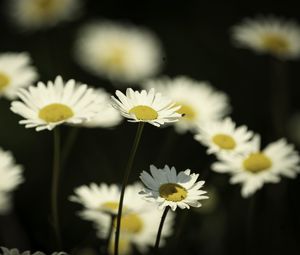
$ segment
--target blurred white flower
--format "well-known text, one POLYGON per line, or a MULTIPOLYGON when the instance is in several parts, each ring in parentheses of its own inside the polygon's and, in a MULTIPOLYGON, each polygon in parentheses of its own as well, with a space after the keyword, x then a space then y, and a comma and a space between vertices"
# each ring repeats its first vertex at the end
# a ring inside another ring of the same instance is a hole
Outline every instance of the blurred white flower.
POLYGON ((119 24, 106 21, 101 22, 97 22, 84 26, 78 33, 78 37, 75 45, 74 54, 79 64, 89 71, 98 76, 102 76, 114 81, 121 83, 135 83, 147 78, 151 77, 157 74, 161 67, 162 53, 160 42, 153 33, 143 28, 136 27, 131 25, 119 24))
POLYGON ((28 86, 32 84, 38 77, 37 71, 31 64, 31 59, 28 53, 22 52, 24 53, 14 53, 9 52, 0 54, 0 97, 3 96, 10 100, 17 98, 17 92, 20 88, 28 86))
POLYGON ((232 30, 232 35, 234 42, 237 46, 251 49, 259 53, 267 53, 281 59, 289 59, 298 58, 300 55, 300 27, 295 21, 291 20, 287 20, 280 18, 272 16, 266 17, 258 17, 253 19, 247 18, 242 21, 241 24, 234 26, 232 30))
MULTIPOLYGON (((18 249, 12 248, 14 249, 9 249, 5 247, 0 247, 1 251, 2 249, 3 255, 45 255, 45 253, 39 251, 35 252, 26 251, 22 252, 21 253, 18 249)), ((63 252, 53 252, 55 253, 51 253, 51 255, 67 255, 67 253, 63 252)))
POLYGON ((10 210, 11 206, 11 192, 15 189, 16 189, 19 184, 23 182, 24 178, 23 180, 22 174, 23 170, 21 166, 15 164, 15 161, 11 153, 0 148, 0 214, 2 214, 6 213, 10 210))
POLYGON ((18 95, 23 102, 17 101, 12 102, 11 109, 14 113, 21 115, 26 120, 22 120, 18 123, 24 124, 26 128, 36 128, 37 132, 46 129, 51 130, 57 126, 64 123, 77 124, 90 119, 96 115, 103 101, 93 89, 84 84, 77 85, 74 80, 70 80, 64 83, 61 77, 57 76, 54 82, 48 81, 47 85, 39 81, 36 87, 30 86, 28 90, 22 89, 19 91, 18 95))
POLYGON ((216 122, 211 122, 199 126, 198 133, 193 137, 198 141, 204 145, 208 147, 207 150, 208 155, 213 153, 217 155, 221 153, 230 154, 244 153, 250 150, 251 146, 249 142, 253 135, 253 132, 248 130, 246 126, 242 126, 236 127, 236 124, 229 118, 225 118, 224 120, 216 122))
POLYGON ((216 90, 207 82, 199 82, 184 76, 180 76, 173 79, 167 78, 149 80, 143 84, 148 89, 153 88, 157 91, 165 95, 177 104, 182 107, 176 111, 184 116, 175 124, 176 132, 183 133, 189 130, 192 131, 196 131, 199 125, 218 120, 224 116, 229 112, 229 106, 227 94, 216 90))
MULTIPOLYGON (((143 189, 142 185, 138 183, 126 186, 123 207, 123 212, 121 220, 121 234, 120 236, 121 246, 124 245, 123 250, 124 254, 129 251, 128 242, 137 246, 138 249, 142 252, 146 252, 149 245, 153 245, 156 236, 162 213, 157 207, 143 200, 138 193, 143 189)), ((99 238, 107 238, 110 225, 110 215, 117 215, 120 195, 120 190, 118 186, 113 184, 109 185, 103 183, 98 186, 94 183, 88 186, 82 186, 75 189, 75 197, 74 195, 70 197, 71 201, 80 203, 85 207, 79 215, 84 219, 89 220, 94 222, 99 238)), ((171 234, 174 217, 171 213, 165 223, 162 235, 163 239, 171 234)), ((112 236, 111 241, 111 245, 113 245, 114 240, 112 236)))
POLYGON ((81 8, 82 1, 78 0, 8 0, 8 13, 13 23, 14 23, 25 30, 29 30, 40 29, 40 28, 54 26, 63 21, 72 20, 77 17, 81 8))
POLYGON ((123 119, 121 115, 111 104, 111 95, 102 89, 96 89, 95 92, 102 101, 101 107, 99 107, 98 112, 94 117, 87 121, 85 121, 78 125, 83 127, 90 128, 108 128, 113 127, 119 124, 123 119))
POLYGON ((298 152, 296 152, 293 145, 287 144, 286 139, 281 139, 275 142, 271 143, 262 150, 261 147, 259 134, 257 135, 250 141, 252 147, 250 152, 243 154, 229 155, 231 154, 224 154, 219 156, 220 161, 213 164, 212 169, 217 172, 222 173, 228 173, 232 175, 230 182, 231 184, 242 183, 242 196, 246 198, 252 195, 259 189, 263 187, 264 183, 276 183, 280 181, 280 176, 283 176, 291 178, 295 178, 300 171, 300 158, 298 152))
POLYGON ((130 88, 126 89, 126 95, 121 92, 122 91, 117 90, 115 95, 119 98, 112 97, 113 100, 112 104, 115 108, 119 110, 122 115, 127 118, 131 122, 146 122, 153 125, 158 127, 166 123, 170 123, 178 121, 179 118, 181 118, 181 114, 177 113, 180 106, 175 106, 173 102, 167 97, 162 96, 160 93, 156 93, 154 89, 149 89, 151 90, 147 92, 146 90, 139 91, 135 91, 130 88))
POLYGON ((153 164, 150 167, 151 176, 148 172, 144 171, 140 174, 140 178, 146 187, 138 194, 141 194, 143 198, 158 205, 159 209, 163 209, 168 206, 174 211, 176 210, 177 206, 182 209, 193 207, 199 207, 202 205, 199 201, 204 199, 208 199, 208 197, 203 195, 208 192, 201 190, 205 182, 203 181, 197 181, 199 174, 191 173, 190 169, 177 173, 175 168, 166 166, 162 169, 157 169, 153 164))

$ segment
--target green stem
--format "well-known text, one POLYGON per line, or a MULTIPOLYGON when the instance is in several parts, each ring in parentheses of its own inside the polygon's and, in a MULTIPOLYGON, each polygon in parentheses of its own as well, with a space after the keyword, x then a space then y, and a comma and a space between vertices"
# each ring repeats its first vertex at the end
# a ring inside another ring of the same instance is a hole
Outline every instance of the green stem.
POLYGON ((60 165, 60 134, 59 129, 57 126, 54 130, 54 145, 53 164, 52 183, 51 196, 52 216, 54 232, 57 246, 59 248, 61 247, 60 226, 59 226, 58 205, 58 191, 59 185, 60 165))
POLYGON ((167 214, 170 208, 169 206, 166 206, 164 210, 163 214, 161 218, 160 224, 159 226, 157 235, 155 244, 154 249, 154 254, 158 254, 160 240, 163 227, 167 214))
POLYGON ((249 198, 247 221, 247 254, 252 255, 250 254, 255 254, 254 249, 254 245, 253 241, 254 239, 254 235, 255 219, 255 215, 256 199, 256 195, 258 194, 253 194, 251 198, 249 198))
POLYGON ((140 140, 141 136, 144 126, 144 122, 139 122, 138 127, 136 134, 127 164, 123 181, 121 189, 121 192, 119 202, 118 212, 117 217, 117 221, 115 238, 114 255, 118 255, 118 248, 120 231, 121 219, 123 203, 126 185, 127 185, 133 163, 136 153, 140 140))
POLYGON ((77 127, 72 127, 68 134, 67 139, 66 137, 66 142, 64 144, 62 148, 61 155, 61 165, 63 169, 64 164, 65 164, 68 157, 75 142, 78 135, 80 129, 77 127))
POLYGON ((114 226, 114 222, 116 218, 116 215, 115 214, 111 214, 111 219, 110 226, 107 237, 106 241, 105 254, 109 254, 109 246, 111 238, 113 231, 114 226))

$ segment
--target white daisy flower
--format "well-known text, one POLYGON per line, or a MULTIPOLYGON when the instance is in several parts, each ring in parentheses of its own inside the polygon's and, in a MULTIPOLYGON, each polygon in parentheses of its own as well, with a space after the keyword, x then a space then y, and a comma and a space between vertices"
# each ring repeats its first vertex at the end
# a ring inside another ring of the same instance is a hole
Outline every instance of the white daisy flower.
POLYGON ((112 96, 113 102, 113 106, 120 111, 123 116, 129 119, 128 121, 133 122, 146 122, 153 125, 158 127, 166 123, 175 122, 182 116, 176 112, 181 106, 175 106, 170 99, 164 97, 159 93, 155 93, 154 89, 150 89, 150 91, 142 90, 141 92, 132 90, 131 88, 128 88, 125 95, 119 90, 116 91, 116 95, 118 99, 112 96))
POLYGON ((249 48, 259 53, 267 53, 281 59, 289 59, 298 58, 300 55, 300 26, 295 22, 291 20, 290 21, 280 18, 270 16, 268 17, 260 17, 253 19, 247 18, 240 24, 233 27, 232 34, 233 39, 237 46, 249 48))
MULTIPOLYGON (((153 245, 162 213, 155 207, 143 200, 138 193, 142 190, 142 185, 138 183, 126 186, 123 207, 123 214, 121 220, 121 233, 120 240, 124 239, 126 243, 126 239, 131 243, 137 246, 140 251, 145 252, 149 245, 153 245)), ((81 203, 85 208, 79 215, 84 219, 93 221, 98 231, 98 236, 105 239, 107 237, 110 225, 110 215, 117 215, 120 195, 120 188, 116 185, 99 184, 99 186, 93 183, 89 186, 82 186, 74 190, 76 195, 70 197, 70 201, 81 203)), ((170 214, 164 227, 163 234, 163 238, 171 234, 172 230, 173 215, 170 214)))
POLYGON ((38 78, 37 70, 31 65, 31 59, 28 53, 22 52, 24 53, 4 53, 0 54, 0 97, 3 96, 11 100, 17 98, 17 92, 20 88, 28 86, 38 78))
POLYGON ((252 147, 251 151, 245 154, 234 155, 226 154, 220 155, 220 161, 213 164, 212 169, 217 172, 224 173, 230 173, 232 176, 230 180, 231 184, 242 183, 242 190, 241 192, 243 197, 248 197, 252 195, 266 183, 276 183, 280 181, 280 175, 291 178, 295 178, 300 171, 300 159, 299 154, 295 151, 293 146, 288 144, 284 138, 270 144, 263 150, 261 148, 259 135, 256 135, 250 142, 252 147))
POLYGON ((67 21, 72 20, 78 16, 82 1, 78 0, 9 0, 8 12, 13 22, 21 28, 27 30, 31 30, 54 26, 63 21, 67 21))
POLYGON ((207 152, 209 154, 229 153, 233 154, 238 153, 244 153, 250 150, 251 146, 249 142, 253 135, 253 132, 248 130, 246 126, 236 127, 236 124, 229 118, 225 118, 224 120, 216 122, 212 122, 199 126, 198 133, 193 137, 198 141, 204 145, 208 147, 207 152))
POLYGON ((0 214, 6 213, 10 208, 11 206, 11 191, 12 191, 17 188, 18 185, 23 182, 22 172, 23 170, 21 166, 15 164, 15 161, 11 153, 0 148, 0 214))
MULTIPOLYGON (((14 249, 9 249, 5 247, 0 247, 1 251, 2 249, 3 255, 45 255, 45 253, 38 251, 33 253, 29 251, 21 252, 17 249, 13 248, 14 249)), ((51 253, 51 255, 67 255, 67 253, 63 252, 53 252, 55 253, 51 253)))
POLYGON ((54 82, 48 81, 47 85, 41 82, 38 82, 37 87, 30 86, 28 90, 22 89, 19 91, 18 95, 23 102, 17 101, 12 102, 11 109, 14 113, 21 115, 26 120, 22 120, 18 123, 25 124, 26 128, 34 128, 38 131, 47 129, 51 130, 57 126, 64 123, 77 124, 90 119, 95 116, 101 106, 102 101, 94 91, 93 89, 84 84, 78 85, 74 80, 70 80, 64 83, 61 77, 57 76, 54 82))
POLYGON ((166 165, 163 169, 159 169, 152 165, 151 164, 150 169, 151 175, 145 171, 140 174, 140 178, 145 185, 147 187, 142 191, 140 193, 146 200, 157 203, 160 209, 170 206, 173 211, 176 211, 177 206, 182 209, 193 207, 200 207, 201 205, 200 200, 207 199, 208 197, 202 195, 208 192, 201 190, 201 189, 205 182, 203 181, 197 181, 199 174, 191 173, 190 169, 176 173, 176 169, 173 167, 170 168, 166 165))
POLYGON ((144 85, 147 88, 155 88, 156 91, 160 92, 164 95, 168 95, 169 98, 177 104, 182 107, 176 111, 179 113, 184 115, 175 125, 176 131, 183 133, 189 130, 191 131, 195 131, 199 124, 215 121, 226 115, 229 111, 228 97, 225 93, 215 90, 209 83, 196 81, 184 76, 180 76, 174 79, 166 78, 146 81, 144 85))
MULTIPOLYGON (((88 186, 84 185, 79 187, 74 190, 75 195, 70 196, 70 201, 80 203, 87 209, 93 211, 106 213, 110 214, 117 215, 118 211, 120 193, 120 189, 116 184, 108 185, 102 182, 99 186, 95 183, 92 183, 88 186)), ((132 199, 132 196, 136 196, 133 193, 130 184, 126 189, 124 204, 126 203, 126 198, 132 199)))
POLYGON ((122 83, 135 83, 139 81, 153 76, 157 74, 161 66, 162 52, 160 42, 153 33, 143 28, 139 28, 131 25, 119 24, 106 21, 101 22, 97 22, 87 25, 80 30, 78 34, 78 38, 75 45, 75 56, 79 64, 83 66, 87 70, 98 76, 103 76, 114 81, 122 83))
POLYGON ((113 127, 119 124, 123 119, 119 112, 119 111, 112 107, 111 102, 111 98, 110 94, 106 92, 102 89, 96 89, 95 91, 98 95, 98 97, 102 99, 102 103, 100 108, 99 106, 98 112, 95 116, 88 121, 83 122, 79 125, 84 127, 91 128, 98 128, 96 127, 108 128, 113 127))

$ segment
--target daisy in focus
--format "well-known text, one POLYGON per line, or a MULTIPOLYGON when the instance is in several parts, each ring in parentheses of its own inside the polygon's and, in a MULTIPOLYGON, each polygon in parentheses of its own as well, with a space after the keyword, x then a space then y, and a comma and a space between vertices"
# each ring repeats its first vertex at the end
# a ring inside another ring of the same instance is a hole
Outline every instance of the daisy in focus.
POLYGON ((175 124, 176 132, 183 133, 187 131, 195 131, 199 125, 209 122, 218 120, 224 116, 229 112, 229 106, 227 94, 216 90, 209 84, 205 82, 199 82, 186 77, 180 76, 174 79, 166 78, 146 81, 144 85, 147 88, 153 88, 164 95, 168 95, 168 97, 182 107, 176 111, 184 116, 175 124))
POLYGON ((75 18, 79 12, 81 5, 80 7, 82 1, 78 0, 9 0, 8 12, 13 22, 20 27, 27 30, 31 30, 54 26, 62 21, 66 21, 71 20, 75 18))
POLYGON ((17 92, 20 88, 28 86, 34 82, 38 77, 37 71, 31 64, 31 58, 27 53, 23 52, 24 53, 4 53, 0 54, 0 97, 5 97, 10 100, 17 98, 17 92))
POLYGON ((24 178, 23 180, 22 173, 23 171, 21 166, 15 164, 15 161, 11 153, 0 148, 0 214, 4 214, 8 212, 9 209, 10 211, 11 205, 11 192, 15 189, 16 189, 19 184, 23 182, 24 178))
POLYGON ((88 128, 110 128, 115 126, 119 124, 123 119, 119 112, 114 108, 112 107, 111 102, 111 95, 103 90, 104 89, 96 89, 95 92, 102 101, 101 107, 98 109, 98 113, 91 119, 88 121, 83 122, 78 125, 88 128))
MULTIPOLYGON (((162 213, 161 211, 151 204, 142 199, 138 193, 142 190, 142 185, 138 183, 126 186, 123 211, 121 219, 121 233, 120 237, 121 247, 123 241, 124 249, 128 251, 128 242, 135 245, 141 252, 146 252, 149 245, 152 245, 156 235, 162 213)), ((109 185, 103 183, 98 186, 94 183, 88 186, 82 186, 75 189, 75 195, 71 196, 69 200, 82 204, 84 208, 80 214, 82 218, 93 222, 97 230, 98 237, 103 239, 107 238, 110 225, 111 214, 112 215, 116 216, 118 212, 120 190, 118 186, 113 184, 109 185)), ((170 216, 166 223, 163 233, 163 237, 169 236, 172 232, 173 215, 170 216)), ((114 238, 111 238, 111 246, 113 247, 114 238)), ((115 217, 114 228, 116 225, 116 219, 115 217)))
MULTIPOLYGON (((45 253, 39 251, 35 252, 26 251, 22 252, 21 252, 17 249, 13 248, 15 249, 9 249, 5 247, 0 247, 0 248, 3 253, 3 255, 45 255, 45 253)), ((64 252, 53 252, 55 253, 51 253, 51 255, 68 255, 64 252)))
POLYGON ((296 22, 287 20, 280 18, 270 16, 268 17, 259 17, 255 19, 251 19, 247 18, 240 24, 233 27, 232 34, 233 39, 236 45, 242 47, 251 49, 259 53, 267 53, 272 55, 280 59, 292 59, 300 57, 300 26, 296 22))
POLYGON ((122 83, 135 83, 139 81, 153 76, 157 74, 161 66, 162 52, 159 40, 157 39, 155 35, 146 29, 124 24, 119 24, 105 21, 103 22, 97 22, 87 25, 80 30, 78 34, 78 38, 75 45, 75 56, 79 64, 95 75, 108 78, 108 79, 122 83))
POLYGON ((178 121, 182 115, 177 112, 180 108, 180 106, 175 106, 173 102, 169 99, 163 96, 159 93, 156 93, 154 89, 150 89, 149 91, 143 90, 141 92, 128 88, 126 91, 126 95, 121 92, 122 91, 117 90, 116 93, 117 98, 112 95, 112 105, 125 117, 131 122, 146 122, 153 125, 158 127, 166 123, 170 123, 178 121))
POLYGON ((283 176, 291 178, 295 178, 300 171, 300 159, 299 155, 295 150, 293 145, 287 144, 286 139, 281 139, 275 142, 271 143, 262 150, 261 147, 260 136, 257 135, 250 141, 251 145, 251 151, 242 155, 240 154, 233 155, 227 154, 220 155, 219 162, 214 163, 212 166, 213 170, 220 173, 228 173, 232 175, 230 179, 231 184, 241 183, 242 187, 241 193, 244 198, 251 196, 258 190, 263 187, 264 183, 278 183, 280 180, 280 176, 283 176))
POLYGON ((199 174, 191 173, 190 169, 177 173, 175 167, 170 167, 166 165, 163 169, 159 169, 152 165, 150 167, 150 175, 148 172, 144 171, 140 174, 140 178, 146 187, 140 193, 144 199, 157 204, 160 209, 165 209, 168 205, 174 212, 177 207, 183 209, 193 207, 200 207, 201 203, 199 201, 204 199, 208 199, 208 197, 203 195, 208 192, 201 190, 205 182, 203 181, 197 181, 199 174))
POLYGON ((70 80, 64 83, 61 77, 57 76, 54 82, 50 81, 46 84, 38 82, 37 86, 31 86, 27 89, 21 89, 18 93, 18 95, 22 101, 14 101, 11 105, 11 110, 15 113, 21 115, 24 119, 19 122, 20 124, 24 124, 26 128, 36 128, 37 132, 46 129, 51 130, 58 125, 65 123, 74 124, 78 124, 89 120, 97 114, 99 108, 101 108, 102 101, 94 91, 93 89, 84 84, 78 85, 74 80, 70 80))
POLYGON ((244 153, 250 150, 251 146, 249 142, 253 135, 253 132, 248 130, 246 126, 236 127, 236 124, 229 118, 225 118, 224 120, 216 122, 212 122, 199 126, 198 133, 193 137, 202 144, 207 147, 207 153, 210 154, 228 153, 233 154, 244 153))

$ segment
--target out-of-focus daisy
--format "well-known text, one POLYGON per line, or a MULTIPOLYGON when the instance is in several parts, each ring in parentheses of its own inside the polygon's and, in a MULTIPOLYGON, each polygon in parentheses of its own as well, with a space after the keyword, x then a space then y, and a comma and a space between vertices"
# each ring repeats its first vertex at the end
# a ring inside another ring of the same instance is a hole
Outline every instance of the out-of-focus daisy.
POLYGON ((121 92, 122 91, 116 90, 116 95, 118 99, 112 96, 113 102, 113 106, 120 111, 123 116, 129 119, 128 121, 133 122, 146 122, 155 126, 159 126, 166 123, 175 122, 182 116, 177 112, 181 106, 175 106, 173 102, 169 99, 156 92, 152 89, 148 92, 145 90, 140 91, 142 92, 132 90, 130 87, 126 91, 126 95, 121 92))
POLYGON ((145 171, 140 174, 140 178, 147 187, 139 193, 147 200, 158 204, 159 208, 162 209, 168 206, 174 211, 176 210, 177 206, 182 209, 193 207, 200 207, 201 205, 200 200, 207 199, 208 197, 203 195, 207 193, 201 189, 205 182, 203 181, 197 181, 199 174, 191 173, 190 169, 177 173, 174 167, 168 168, 170 167, 166 165, 163 169, 158 169, 153 165, 151 165, 150 168, 151 175, 145 171))
MULTIPOLYGON (((12 248, 14 249, 9 249, 5 247, 0 247, 1 251, 2 249, 3 255, 45 255, 45 253, 39 251, 35 252, 26 251, 22 252, 21 253, 18 249, 12 248)), ((64 252, 53 252, 55 253, 51 253, 51 255, 68 255, 64 252)))
MULTIPOLYGON (((142 185, 137 183, 136 184, 127 186, 125 192, 123 211, 121 219, 121 233, 120 240, 128 238, 127 239, 130 243, 134 244, 143 252, 147 249, 148 245, 152 245, 156 235, 162 213, 161 211, 151 204, 143 200, 138 193, 142 190, 142 185)), ((117 215, 120 195, 120 189, 115 185, 100 184, 99 186, 95 184, 91 184, 90 186, 82 186, 76 189, 75 190, 75 196, 70 196, 71 201, 82 203, 85 209, 80 214, 81 217, 94 222, 100 238, 107 238, 110 225, 110 215, 117 215)), ((172 233, 171 228, 174 217, 170 216, 167 221, 163 233, 164 238, 172 233)), ((114 225, 116 227, 116 219, 114 225)))
POLYGON ((11 100, 17 97, 17 91, 22 87, 28 86, 37 79, 38 75, 36 70, 31 64, 31 58, 27 53, 23 52, 24 53, 4 53, 0 54, 0 97, 3 96, 11 100))
POLYGON ((160 43, 156 36, 146 29, 140 28, 133 26, 104 21, 102 22, 97 22, 87 25, 80 30, 78 34, 78 38, 75 45, 75 55, 79 64, 95 75, 107 77, 109 79, 122 83, 134 83, 153 76, 160 70, 161 65, 162 53, 160 43))
POLYGON ((51 130, 58 125, 65 123, 73 124, 77 124, 90 119, 95 116, 101 106, 102 101, 94 91, 93 89, 84 84, 78 85, 74 80, 70 80, 64 83, 61 77, 57 76, 54 82, 48 81, 47 85, 39 81, 37 87, 30 86, 28 90, 22 88, 19 92, 18 95, 23 102, 17 101, 12 102, 11 109, 14 113, 21 115, 26 120, 22 120, 18 123, 25 124, 25 128, 34 128, 38 131, 46 129, 51 130))
POLYGON ((21 166, 15 164, 15 161, 11 153, 0 148, 0 214, 5 213, 10 209, 11 205, 10 193, 15 189, 16 189, 19 184, 23 182, 22 171, 23 171, 21 166))
POLYGON ((95 91, 98 95, 98 97, 102 99, 102 103, 100 108, 99 106, 98 112, 93 118, 78 125, 89 128, 98 128, 96 127, 108 128, 113 127, 119 124, 122 120, 123 119, 119 112, 114 108, 112 107, 111 102, 111 98, 109 94, 102 89, 98 89, 95 91))
POLYGON ((262 187, 264 183, 276 183, 280 181, 280 175, 291 178, 295 178, 300 171, 300 158, 298 153, 294 149, 293 145, 287 144, 286 140, 282 139, 269 144, 265 149, 261 150, 260 138, 257 134, 251 141, 252 150, 243 155, 237 155, 224 154, 220 156, 220 161, 213 164, 212 169, 217 172, 224 173, 230 173, 232 176, 230 180, 231 184, 242 183, 242 190, 241 192, 243 197, 249 197, 262 187))
POLYGON ((229 112, 228 98, 225 93, 215 90, 209 83, 196 81, 186 77, 178 77, 173 79, 165 78, 154 80, 148 80, 144 85, 147 89, 153 88, 164 95, 166 95, 178 105, 182 107, 176 111, 179 113, 184 115, 175 125, 177 131, 181 133, 185 132, 188 130, 195 131, 199 124, 205 123, 218 120, 229 112))
MULTIPOLYGON (((93 210, 93 211, 117 215, 118 211, 120 192, 119 188, 116 184, 108 185, 102 182, 99 186, 95 183, 93 183, 88 186, 84 185, 79 187, 74 190, 75 195, 72 195, 70 198, 71 201, 80 203, 88 210, 93 210)), ((125 199, 124 203, 126 203, 126 199, 132 200, 132 196, 136 196, 133 191, 131 184, 126 188, 125 199)))
POLYGON ((246 126, 235 127, 237 126, 230 118, 226 118, 222 121, 212 122, 199 126, 198 134, 195 135, 195 139, 204 145, 208 147, 207 152, 208 154, 217 153, 215 154, 224 153, 244 153, 250 150, 251 146, 249 142, 253 135, 253 131, 248 131, 246 126))
MULTIPOLYGON (((118 254, 123 255, 127 255, 132 254, 132 252, 133 248, 129 238, 125 236, 125 237, 121 234, 120 236, 118 248, 118 254)), ((114 234, 110 240, 109 246, 108 250, 109 254, 114 254, 114 250, 115 242, 114 244, 115 238, 114 234)))
POLYGON ((281 59, 289 59, 298 58, 300 55, 300 26, 295 22, 291 20, 290 21, 275 17, 271 16, 267 17, 260 17, 253 19, 247 18, 240 24, 233 27, 232 33, 233 39, 237 46, 249 48, 259 53, 268 53, 272 55, 281 59))
POLYGON ((11 16, 12 22, 16 24, 23 29, 30 30, 53 26, 60 22, 65 21, 72 20, 77 17, 81 6, 82 1, 78 0, 8 0, 8 14, 11 16))

